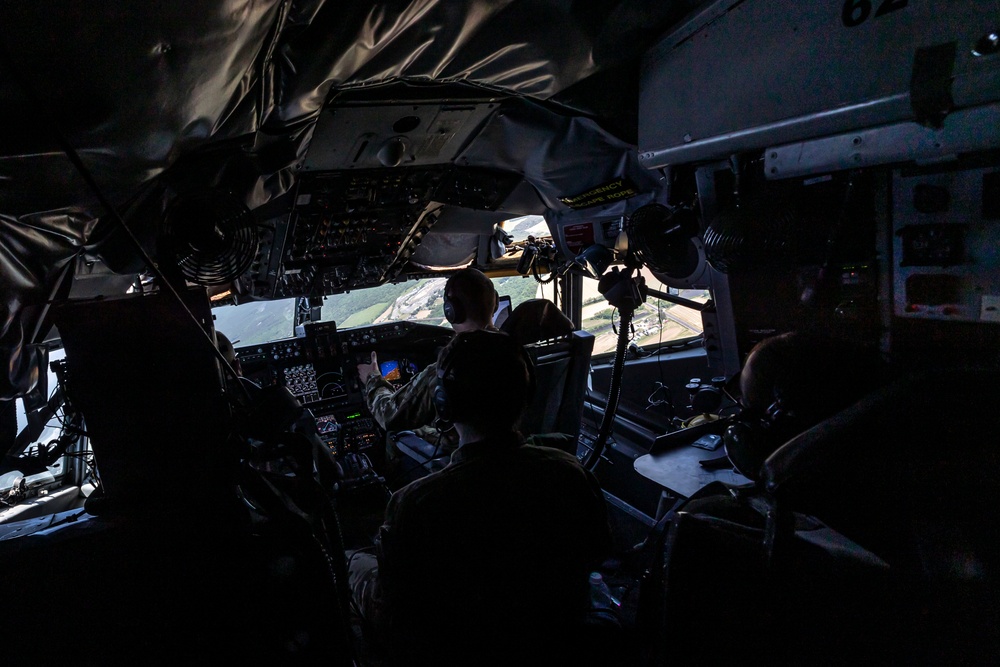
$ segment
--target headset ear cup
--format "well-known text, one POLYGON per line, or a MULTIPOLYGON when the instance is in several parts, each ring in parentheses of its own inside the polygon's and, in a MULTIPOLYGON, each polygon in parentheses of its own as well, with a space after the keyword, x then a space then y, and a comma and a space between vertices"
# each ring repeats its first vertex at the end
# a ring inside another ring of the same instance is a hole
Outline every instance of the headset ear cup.
POLYGON ((465 321, 466 318, 464 309, 460 302, 455 301, 451 298, 446 290, 444 297, 444 311, 446 319, 453 324, 459 324, 465 321))
POLYGON ((760 469, 770 452, 766 444, 766 438, 760 433, 760 429, 742 421, 737 421, 727 427, 723 435, 723 441, 726 453, 737 472, 750 479, 757 481, 760 469))
POLYGON ((454 323, 455 317, 454 309, 452 304, 446 292, 444 298, 443 310, 446 318, 449 323, 454 323))

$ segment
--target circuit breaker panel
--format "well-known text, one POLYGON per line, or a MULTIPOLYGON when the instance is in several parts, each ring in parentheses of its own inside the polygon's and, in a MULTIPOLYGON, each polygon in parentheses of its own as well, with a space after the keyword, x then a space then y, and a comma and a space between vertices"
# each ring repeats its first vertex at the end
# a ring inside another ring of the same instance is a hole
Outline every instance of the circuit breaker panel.
POLYGON ((959 170, 941 169, 937 170, 899 169, 893 173, 893 310, 896 317, 964 322, 1000 322, 1000 174, 1000 164, 988 167, 959 170))

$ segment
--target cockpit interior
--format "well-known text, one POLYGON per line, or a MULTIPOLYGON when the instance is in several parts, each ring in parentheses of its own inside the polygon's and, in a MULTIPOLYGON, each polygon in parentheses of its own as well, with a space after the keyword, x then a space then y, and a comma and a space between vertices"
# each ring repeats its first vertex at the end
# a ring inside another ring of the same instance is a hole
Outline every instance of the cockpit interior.
MULTIPOLYGON (((539 379, 520 428, 573 456, 599 481, 609 512, 615 552, 600 568, 602 624, 588 627, 564 664, 647 667, 743 660, 782 664, 989 665, 1000 655, 1000 523, 997 507, 1000 347, 1000 6, 999 0, 842 0, 820 3, 756 0, 446 1, 203 0, 181 3, 43 1, 0 5, 0 396, 0 591, 9 608, 0 636, 9 659, 51 664, 152 660, 382 667, 366 652, 346 588, 348 553, 370 547, 393 493, 451 464, 439 438, 378 422, 357 371, 374 358, 385 381, 404 389, 456 335, 444 311, 446 280, 469 266, 485 273, 496 289, 495 328, 520 337, 539 379), (795 370, 822 417, 786 433, 773 425, 788 410, 778 393, 757 413, 744 393, 746 361, 760 343, 791 331, 810 331, 865 351, 847 379, 820 347, 795 370), (753 460, 737 453, 767 437, 774 446, 753 460)), ((483 358, 480 382, 490 384, 495 360, 483 358)))

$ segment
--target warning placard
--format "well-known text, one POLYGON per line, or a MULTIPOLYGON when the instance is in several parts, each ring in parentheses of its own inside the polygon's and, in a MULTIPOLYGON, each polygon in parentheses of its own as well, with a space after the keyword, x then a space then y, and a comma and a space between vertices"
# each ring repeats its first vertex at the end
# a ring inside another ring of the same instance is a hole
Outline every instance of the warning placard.
POLYGON ((560 197, 560 201, 572 209, 581 209, 632 197, 639 193, 635 185, 628 179, 623 177, 592 188, 578 195, 566 197, 560 197))
POLYGON ((594 229, 592 223, 576 223, 578 224, 568 225, 562 229, 563 237, 566 247, 571 253, 575 255, 580 253, 587 246, 594 244, 594 229))

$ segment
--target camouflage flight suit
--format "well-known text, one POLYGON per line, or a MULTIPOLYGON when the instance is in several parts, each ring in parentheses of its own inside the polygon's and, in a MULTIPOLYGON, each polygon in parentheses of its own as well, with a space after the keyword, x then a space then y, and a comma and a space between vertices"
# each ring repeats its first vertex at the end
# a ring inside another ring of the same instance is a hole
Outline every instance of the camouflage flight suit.
MULTIPOLYGON (((457 431, 450 425, 442 425, 445 431, 435 425, 438 418, 433 401, 434 392, 438 385, 437 362, 428 365, 405 385, 397 390, 379 374, 372 374, 367 380, 365 386, 365 398, 370 411, 377 422, 389 433, 410 430, 420 437, 438 447, 440 456, 447 456, 457 448, 459 440, 457 431)), ((390 461, 398 458, 390 438, 385 452, 390 461)))

